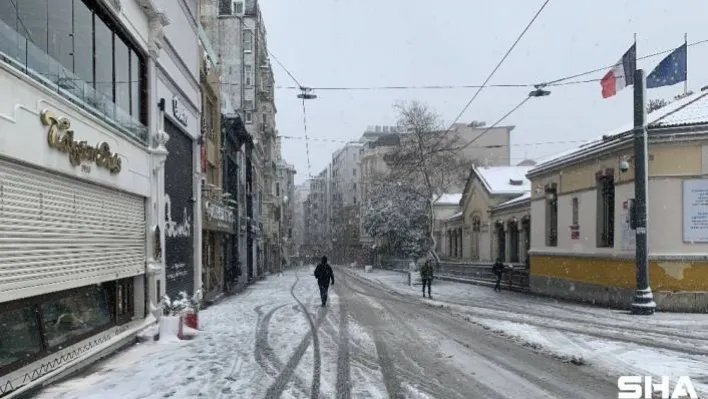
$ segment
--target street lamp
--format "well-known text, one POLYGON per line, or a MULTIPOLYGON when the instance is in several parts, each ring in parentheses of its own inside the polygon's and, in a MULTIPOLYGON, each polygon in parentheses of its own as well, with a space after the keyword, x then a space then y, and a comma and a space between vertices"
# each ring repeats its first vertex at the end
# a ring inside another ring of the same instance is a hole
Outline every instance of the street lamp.
POLYGON ((302 87, 303 86, 300 87, 301 93, 297 95, 297 98, 304 100, 309 100, 316 99, 318 95, 312 94, 313 89, 306 87, 302 87))
POLYGON ((547 96, 551 94, 551 92, 547 90, 542 89, 548 85, 544 84, 538 84, 536 85, 535 86, 535 90, 534 90, 529 93, 529 97, 542 97, 547 96))

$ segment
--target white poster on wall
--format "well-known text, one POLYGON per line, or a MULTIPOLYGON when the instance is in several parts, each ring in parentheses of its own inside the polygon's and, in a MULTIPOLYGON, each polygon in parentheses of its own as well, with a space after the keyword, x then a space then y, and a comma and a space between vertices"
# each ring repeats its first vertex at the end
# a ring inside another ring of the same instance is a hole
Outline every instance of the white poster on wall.
POLYGON ((620 230, 621 238, 621 251, 626 252, 632 252, 636 250, 636 234, 635 230, 632 230, 630 226, 630 215, 628 212, 620 213, 620 222, 621 232, 620 230))
POLYGON ((708 179, 697 179, 695 180, 684 180, 683 185, 683 242, 698 242, 703 243, 708 242, 708 179))

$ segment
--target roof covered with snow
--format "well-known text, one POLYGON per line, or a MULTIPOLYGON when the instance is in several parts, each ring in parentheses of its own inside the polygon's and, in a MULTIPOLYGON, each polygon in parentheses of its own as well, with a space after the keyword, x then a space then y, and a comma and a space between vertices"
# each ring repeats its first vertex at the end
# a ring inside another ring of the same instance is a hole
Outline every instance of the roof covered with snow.
POLYGON ((492 208, 494 209, 500 209, 507 208, 523 204, 530 201, 531 195, 530 191, 517 197, 497 205, 492 208))
POLYGON ((449 221, 457 219, 462 217, 463 213, 462 211, 459 211, 448 217, 443 219, 443 221, 449 221))
POLYGON ((479 167, 475 166, 474 170, 489 193, 495 195, 523 194, 530 191, 531 187, 530 181, 526 178, 526 174, 534 167, 530 166, 507 166, 479 167))
MULTIPOLYGON (((694 125, 708 124, 708 91, 702 91, 672 102, 665 106, 647 114, 646 121, 649 129, 694 125)), ((633 121, 617 128, 609 130, 602 135, 581 145, 540 160, 536 166, 532 169, 531 173, 577 158, 616 138, 633 130, 633 121)))
MULTIPOLYGON (((708 92, 702 92, 688 97, 694 99, 684 106, 678 109, 674 113, 669 113, 652 123, 650 127, 658 127, 681 126, 700 124, 708 124, 708 92)), ((674 103, 667 105, 668 107, 674 104, 674 103)), ((678 103, 679 101, 674 102, 678 103)))
POLYGON ((435 202, 436 205, 458 205, 460 202, 462 198, 462 194, 460 193, 456 193, 454 194, 442 194, 442 196, 436 201, 435 202))

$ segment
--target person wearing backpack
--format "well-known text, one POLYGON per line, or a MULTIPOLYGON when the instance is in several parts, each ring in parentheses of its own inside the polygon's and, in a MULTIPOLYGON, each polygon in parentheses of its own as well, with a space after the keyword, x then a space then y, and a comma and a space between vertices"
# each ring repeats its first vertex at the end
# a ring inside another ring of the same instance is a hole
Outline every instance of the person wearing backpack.
POLYGON ((331 267, 327 262, 327 257, 323 256, 320 263, 317 266, 314 272, 314 276, 315 276, 318 282, 319 289, 323 307, 326 306, 327 301, 328 297, 328 291, 331 281, 331 285, 334 285, 334 280, 333 271, 331 267))

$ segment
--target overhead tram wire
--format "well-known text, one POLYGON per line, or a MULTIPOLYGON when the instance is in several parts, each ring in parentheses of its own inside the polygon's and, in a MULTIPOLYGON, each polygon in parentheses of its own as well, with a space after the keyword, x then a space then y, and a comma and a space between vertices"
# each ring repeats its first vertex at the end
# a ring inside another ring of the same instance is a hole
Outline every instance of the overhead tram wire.
POLYGON ((307 129, 307 124, 306 107, 305 102, 306 98, 304 94, 311 90, 303 86, 298 80, 288 69, 284 64, 280 62, 278 58, 269 50, 267 49, 268 53, 288 75, 294 82, 296 84, 303 95, 302 98, 303 126, 304 130, 305 144, 306 149, 307 165, 308 168, 307 173, 308 178, 312 177, 311 172, 311 164, 309 148, 309 141, 307 129))
POLYGON ((447 134, 453 126, 457 123, 481 92, 497 71, 502 65, 520 41, 536 20, 540 14, 548 4, 550 0, 545 0, 544 2, 523 30, 492 71, 487 78, 479 88, 454 120, 446 130, 444 134, 447 134))
MULTIPOLYGON (((540 142, 522 143, 503 145, 488 145, 472 146, 472 148, 479 148, 481 149, 488 148, 521 147, 528 147, 549 145, 570 144, 582 144, 592 140, 588 139, 586 140, 572 140, 550 141, 540 142)), ((309 137, 309 141, 315 142, 336 143, 347 144, 358 140, 356 139, 348 140, 332 139, 313 137, 309 137)), ((294 136, 280 135, 280 139, 293 140, 304 140, 304 136, 294 136)))
MULTIPOLYGON (((468 84, 452 85, 402 85, 380 86, 368 86, 350 87, 346 86, 324 87, 311 87, 312 90, 331 91, 366 91, 389 90, 443 90, 466 89, 493 88, 532 88, 538 84, 532 83, 511 83, 509 84, 497 84, 475 85, 468 84)), ((615 65, 614 64, 601 67, 548 81, 544 84, 550 87, 582 84, 599 82, 602 79, 570 80, 598 72, 607 70, 615 65)), ((642 60, 669 53, 676 48, 672 48, 636 58, 642 60)), ((276 89, 291 90, 301 90, 303 87, 299 86, 276 86, 276 89)), ((708 39, 698 41, 687 44, 689 47, 698 45, 708 43, 708 39)))
MULTIPOLYGON (((602 79, 591 79, 583 81, 565 82, 565 81, 608 69, 615 65, 594 69, 583 73, 571 75, 566 77, 554 80, 549 82, 536 85, 538 89, 549 86, 556 86, 580 83, 587 83, 600 81, 602 79)), ((459 148, 462 149, 466 148, 490 131, 493 128, 504 120, 516 111, 528 101, 532 96, 527 96, 518 104, 492 125, 477 136, 464 145, 459 148)), ((639 59, 645 59, 667 53, 676 50, 674 49, 670 49, 654 53, 638 58, 639 59)), ((708 42, 708 39, 688 44, 691 45, 696 45, 708 42)))

